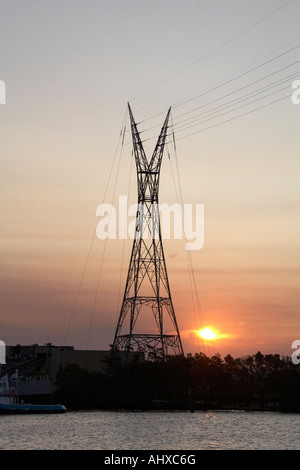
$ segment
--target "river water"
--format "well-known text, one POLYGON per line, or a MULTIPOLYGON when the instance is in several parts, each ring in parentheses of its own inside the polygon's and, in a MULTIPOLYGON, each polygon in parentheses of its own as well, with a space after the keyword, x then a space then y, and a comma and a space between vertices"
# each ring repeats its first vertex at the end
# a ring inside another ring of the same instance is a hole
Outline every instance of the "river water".
POLYGON ((294 414, 259 412, 219 411, 197 411, 193 413, 180 411, 137 412, 119 411, 83 411, 81 412, 68 412, 62 415, 42 415, 14 416, 10 415, 0 416, 0 450, 7 450, 240 450, 300 450, 299 433, 300 415, 294 414))

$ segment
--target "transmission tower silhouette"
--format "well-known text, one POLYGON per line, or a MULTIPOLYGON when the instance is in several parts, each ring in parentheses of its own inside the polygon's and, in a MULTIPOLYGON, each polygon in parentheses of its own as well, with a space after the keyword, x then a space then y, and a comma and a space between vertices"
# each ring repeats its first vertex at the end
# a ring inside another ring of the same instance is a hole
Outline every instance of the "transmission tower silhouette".
POLYGON ((128 104, 134 153, 137 175, 138 198, 134 238, 123 300, 112 346, 112 350, 119 351, 137 351, 144 352, 146 357, 150 355, 164 359, 169 355, 183 355, 183 350, 171 295, 163 247, 160 222, 158 197, 160 172, 168 127, 168 123, 171 109, 169 109, 149 163, 147 159, 136 123, 129 104, 128 104), (169 330, 169 334, 164 333, 169 330))

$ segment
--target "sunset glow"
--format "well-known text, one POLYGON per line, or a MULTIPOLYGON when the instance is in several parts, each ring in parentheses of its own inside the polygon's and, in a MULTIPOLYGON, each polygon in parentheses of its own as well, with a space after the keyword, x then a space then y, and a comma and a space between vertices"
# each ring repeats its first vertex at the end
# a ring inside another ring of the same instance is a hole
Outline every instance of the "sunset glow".
POLYGON ((200 2, 167 1, 163 2, 35 2, 2 2, 0 35, 2 47, 0 81, 1 171, 0 175, 1 211, 0 301, 1 339, 8 346, 52 343, 80 350, 110 350, 121 310, 132 253, 137 256, 130 288, 143 298, 140 312, 122 323, 137 334, 156 335, 161 324, 165 335, 174 336, 176 318, 184 354, 212 353, 241 357, 257 353, 290 356, 293 352, 292 343, 299 338, 300 233, 299 136, 300 97, 299 40, 300 1, 200 2), (145 174, 137 172, 128 103, 131 108, 143 146, 143 166, 159 150, 161 169, 158 188, 150 199, 159 203, 163 249, 151 245, 151 222, 145 227, 144 263, 140 263, 133 246, 139 196, 145 189, 139 181, 145 174), (170 115, 165 146, 155 147, 169 109, 170 115), (158 297, 164 298, 167 285, 171 292, 172 310, 165 311, 166 300, 151 308, 158 297), (160 264, 164 255, 166 268, 160 264))
POLYGON ((197 334, 202 338, 206 340, 213 340, 217 339, 217 337, 216 333, 211 329, 207 327, 197 331, 197 334))

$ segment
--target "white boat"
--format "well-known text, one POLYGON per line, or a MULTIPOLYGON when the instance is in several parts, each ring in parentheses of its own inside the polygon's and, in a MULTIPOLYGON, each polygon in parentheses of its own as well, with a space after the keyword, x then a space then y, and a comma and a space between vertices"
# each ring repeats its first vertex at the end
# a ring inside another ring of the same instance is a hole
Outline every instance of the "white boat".
MULTIPOLYGON (((11 386, 8 375, 4 375, 0 380, 0 414, 27 414, 50 413, 65 413, 67 410, 64 405, 56 404, 39 404, 23 403, 19 403, 18 394, 16 388, 13 386, 11 386)), ((15 375, 16 378, 17 371, 15 375)))

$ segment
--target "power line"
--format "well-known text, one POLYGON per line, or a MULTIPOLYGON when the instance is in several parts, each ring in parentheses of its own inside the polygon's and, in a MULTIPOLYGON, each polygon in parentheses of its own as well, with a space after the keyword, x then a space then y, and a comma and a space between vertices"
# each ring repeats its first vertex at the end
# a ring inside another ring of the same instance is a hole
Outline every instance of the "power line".
MULTIPOLYGON (((235 75, 247 70, 249 71, 245 72, 249 74, 252 70, 248 70, 250 67, 252 67, 256 64, 269 57, 281 50, 300 40, 300 37, 297 37, 297 38, 283 45, 269 53, 254 61, 250 64, 246 66, 245 66, 231 74, 224 77, 216 82, 212 85, 201 90, 203 92, 207 90, 211 91, 213 86, 214 87, 220 83, 223 85, 225 80, 232 78, 232 81, 236 79, 235 75)), ((188 98, 184 98, 186 99, 180 101, 173 104, 173 108, 175 108, 184 104, 190 99, 188 98)), ((195 92, 190 98, 196 97, 197 95, 195 92)), ((288 53, 292 50, 290 49, 283 54, 288 53)), ((262 65, 266 64, 266 62, 265 61, 262 65)), ((228 84, 228 82, 225 83, 228 84)), ((279 57, 278 55, 277 58, 279 57)))
MULTIPOLYGON (((83 282, 86 272, 92 249, 96 236, 96 228, 93 232, 92 238, 90 243, 82 272, 77 290, 75 296, 75 298, 66 329, 65 335, 62 344, 64 346, 68 335, 75 312, 79 298, 82 287, 83 282)), ((127 108, 125 114, 123 121, 123 124, 120 132, 116 149, 114 155, 108 178, 104 192, 103 201, 105 201, 106 195, 109 187, 110 181, 115 163, 118 153, 124 132, 125 125, 127 113, 127 108)))
POLYGON ((203 132, 210 129, 226 123, 244 116, 256 111, 267 107, 271 105, 284 100, 285 99, 290 98, 290 94, 288 95, 283 97, 266 104, 254 109, 231 118, 221 122, 205 128, 195 132, 186 135, 181 137, 177 138, 177 140, 181 140, 185 138, 201 132, 203 132))
MULTIPOLYGON (((200 325, 200 329, 204 324, 203 319, 203 315, 199 298, 197 286, 196 282, 191 254, 189 250, 186 250, 187 260, 189 275, 191 292, 194 315, 195 326, 197 330, 200 325), (196 313, 198 311, 198 319, 196 313)), ((172 168, 170 156, 169 157, 170 164, 175 190, 176 196, 182 207, 184 206, 184 201, 181 181, 179 167, 177 150, 174 131, 172 114, 171 117, 172 140, 174 151, 176 168, 177 172, 178 187, 178 191, 177 191, 173 169, 172 168)), ((187 235, 184 229, 184 234, 185 242, 187 242, 187 235)), ((199 337, 197 336, 199 351, 200 347, 199 337)), ((186 227, 185 219, 184 221, 184 227, 186 227)))
POLYGON ((168 77, 154 85, 143 92, 137 95, 128 102, 131 102, 151 91, 161 85, 165 83, 171 79, 184 72, 196 64, 203 60, 232 42, 240 37, 270 17, 275 14, 280 10, 284 8, 294 0, 288 0, 285 4, 277 8, 266 15, 251 25, 235 35, 207 53, 202 56, 193 62, 168 77))
MULTIPOLYGON (((268 97, 278 92, 276 91, 267 95, 256 99, 252 101, 241 106, 239 106, 223 113, 219 114, 218 114, 215 116, 210 117, 201 121, 204 123, 213 119, 215 119, 222 116, 242 108, 256 102, 268 97)), ((195 123, 197 124, 193 124, 186 127, 185 128, 183 124, 183 129, 180 129, 180 128, 175 132, 181 132, 187 130, 191 128, 199 125, 199 123, 195 123)), ((286 87, 285 87, 278 91, 282 91, 286 89, 286 87)))
MULTIPOLYGON (((190 111, 177 116, 178 121, 174 123, 174 126, 179 126, 183 123, 193 120, 199 116, 211 115, 220 108, 224 108, 225 109, 229 107, 231 103, 241 102, 247 99, 268 90, 273 88, 287 81, 287 80, 295 78, 300 71, 294 72, 289 75, 279 79, 267 85, 265 85, 257 90, 252 91, 246 94, 241 97, 236 98, 224 104, 218 106, 209 110, 191 116, 185 119, 179 120, 179 118, 186 115, 208 106, 214 103, 219 102, 225 98, 229 96, 233 95, 251 86, 287 69, 288 68, 295 65, 300 62, 300 60, 271 73, 256 80, 222 96, 214 99, 199 106, 190 111)), ((159 124, 150 127, 141 131, 142 134, 159 126, 159 124)), ((282 91, 281 89, 276 92, 282 91)), ((263 99, 264 97, 260 98, 263 99)))
MULTIPOLYGON (((268 64, 273 61, 294 50, 300 47, 300 45, 298 45, 293 48, 267 61, 260 65, 253 68, 247 72, 244 73, 226 82, 225 82, 218 86, 210 89, 209 90, 198 95, 192 99, 188 100, 181 104, 185 104, 188 102, 192 101, 201 97, 208 93, 215 91, 219 88, 224 86, 240 78, 241 78, 247 74, 252 72, 268 64)), ((298 60, 276 71, 271 73, 268 75, 253 82, 252 84, 254 84, 262 80, 282 71, 300 62, 298 60)), ((179 117, 190 113, 194 111, 193 110, 182 114, 179 117)), ((246 86, 239 89, 242 89, 246 87, 250 85, 244 85, 246 86)))
MULTIPOLYGON (((286 86, 285 86, 279 90, 276 90, 266 95, 264 95, 254 100, 232 109, 223 113, 215 115, 217 111, 212 111, 211 113, 207 113, 201 118, 195 119, 196 123, 195 124, 191 124, 191 122, 189 125, 183 124, 179 125, 179 128, 176 129, 176 132, 181 132, 195 126, 199 125, 199 120, 203 122, 200 123, 206 122, 217 117, 219 117, 229 113, 237 110, 248 105, 264 99, 276 93, 278 93, 284 90, 286 90, 286 86), (207 118, 209 117, 207 116, 213 116, 211 117, 207 118)), ((241 99, 233 100, 234 101, 241 102, 249 99, 250 97, 249 98, 248 96, 241 99)), ((231 108, 232 104, 227 105, 229 106, 224 106, 223 109, 231 108)), ((254 96, 258 94, 263 93, 261 92, 253 92, 254 96)), ((269 89, 271 88, 273 87, 269 87, 269 89)))
MULTIPOLYGON (((124 237, 122 249, 121 261, 121 265, 119 283, 118 296, 116 305, 116 309, 117 315, 115 323, 115 328, 117 327, 118 317, 120 308, 119 304, 120 300, 121 289, 121 285, 123 270, 124 259, 125 247, 125 237, 124 237)), ((133 153, 132 151, 131 158, 130 168, 129 177, 129 181, 127 193, 127 200, 129 199, 131 184, 131 180, 133 163, 134 157, 133 158, 133 153)))
MULTIPOLYGON (((261 93, 266 90, 273 88, 285 82, 294 78, 300 74, 300 71, 298 71, 278 80, 273 83, 266 85, 257 90, 252 91, 241 97, 232 100, 224 104, 219 105, 214 108, 192 116, 177 122, 175 126, 179 125, 184 122, 189 121, 196 118, 196 117, 205 115, 209 115, 216 110, 220 108, 226 109, 228 104, 229 104, 246 100, 250 95, 254 96, 261 93)), ((206 103, 201 106, 196 109, 199 109, 208 106, 213 103, 218 102, 233 93, 230 93, 226 95, 206 103)), ((251 86, 251 84, 246 86, 246 87, 251 86)), ((240 91, 240 89, 234 92, 240 91)))
MULTIPOLYGON (((200 94, 195 95, 191 98, 176 103, 172 105, 173 109, 181 106, 219 89, 251 73, 281 57, 299 48, 300 44, 294 47, 261 64, 256 66, 245 72, 226 81, 223 81, 227 78, 224 78, 211 87, 208 87, 202 90, 200 94), (221 82, 218 86, 217 84, 221 82)), ((295 61, 297 62, 292 63, 253 82, 240 88, 241 89, 234 91, 236 92, 261 81, 286 69, 294 65, 300 61, 295 61)), ((299 40, 300 38, 297 38, 269 54, 258 60, 245 68, 247 69, 253 65, 256 64, 265 58, 268 57, 284 47, 286 47, 291 44, 299 40)), ((189 114, 206 105, 206 104, 181 114, 177 116, 177 118, 189 114)), ((143 120, 139 124, 155 118, 165 113, 166 112, 158 113, 143 120)), ((161 124, 157 124, 141 132, 146 132, 146 131, 159 126, 161 124)), ((244 68, 235 73, 238 73, 245 69, 244 68)), ((225 97, 228 96, 234 92, 225 95, 225 97)))
MULTIPOLYGON (((86 345, 86 349, 88 349, 93 320, 95 314, 98 295, 99 293, 101 277, 102 277, 103 266, 106 249, 107 242, 108 238, 105 238, 104 247, 102 254, 98 276, 97 284, 95 293, 94 300, 90 322, 87 338, 86 345)), ((114 203, 115 198, 118 179, 119 174, 123 147, 124 145, 124 140, 126 128, 127 111, 125 114, 125 120, 123 128, 121 130, 120 137, 122 140, 120 147, 118 163, 117 168, 117 172, 114 184, 112 203, 114 203)), ((111 218, 111 213, 110 216, 111 218)))
MULTIPOLYGON (((181 121, 179 120, 173 124, 174 127, 178 126, 176 132, 181 132, 191 127, 195 127, 197 124, 186 125, 185 129, 180 129, 182 123, 192 120, 197 121, 196 116, 204 116, 198 119, 202 121, 199 125, 214 118, 205 119, 205 117, 212 116, 221 108, 226 109, 234 104, 250 99, 283 83, 289 79, 296 76, 300 72, 294 72, 291 74, 262 87, 257 90, 252 91, 227 103, 218 106, 203 113, 199 113, 181 121)), ((277 74, 290 67, 295 65, 300 62, 299 60, 293 63, 281 68, 242 87, 204 104, 194 109, 193 111, 200 109, 219 101, 238 92, 266 79, 277 74)), ((266 98, 285 89, 285 87, 271 93, 263 95, 263 96, 248 103, 244 104, 215 117, 219 117, 223 115, 239 109, 255 102, 266 98)), ((145 133, 158 126, 156 125, 143 130, 139 133, 145 133)), ((156 136, 153 136, 143 140, 145 142, 153 139, 156 136)), ((190 113, 184 113, 179 115, 177 119, 188 114, 190 113)), ((126 145, 130 143, 129 141, 126 145)))

